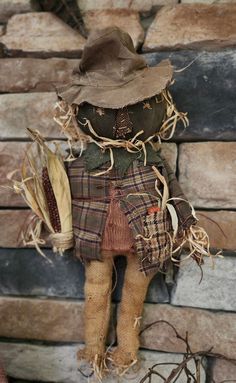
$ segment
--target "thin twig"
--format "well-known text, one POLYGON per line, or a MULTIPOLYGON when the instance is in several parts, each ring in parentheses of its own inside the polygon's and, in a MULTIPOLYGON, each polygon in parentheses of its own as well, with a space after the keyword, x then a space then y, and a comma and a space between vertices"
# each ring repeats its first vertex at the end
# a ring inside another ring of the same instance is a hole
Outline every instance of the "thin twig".
MULTIPOLYGON (((236 359, 229 358, 222 354, 212 352, 212 347, 209 349, 204 351, 192 352, 189 342, 188 335, 187 331, 185 337, 181 336, 177 330, 174 325, 165 320, 158 320, 145 326, 140 332, 141 334, 148 329, 158 324, 165 324, 169 326, 174 332, 176 338, 180 340, 184 343, 186 347, 186 351, 184 355, 183 361, 179 363, 157 363, 152 366, 146 374, 138 383, 145 383, 148 378, 148 383, 151 383, 152 375, 157 375, 163 379, 164 383, 173 383, 178 382, 180 375, 184 372, 187 379, 186 383, 200 383, 200 367, 203 366, 203 358, 208 357, 213 357, 219 359, 227 360, 236 366, 236 359), (162 365, 173 365, 177 366, 169 373, 168 377, 165 377, 158 371, 155 368, 162 365), (189 361, 194 361, 195 367, 195 371, 191 372, 188 366, 189 361)), ((236 382, 236 380, 225 380, 219 383, 225 383, 236 382)), ((211 381, 214 383, 214 380, 211 381)))

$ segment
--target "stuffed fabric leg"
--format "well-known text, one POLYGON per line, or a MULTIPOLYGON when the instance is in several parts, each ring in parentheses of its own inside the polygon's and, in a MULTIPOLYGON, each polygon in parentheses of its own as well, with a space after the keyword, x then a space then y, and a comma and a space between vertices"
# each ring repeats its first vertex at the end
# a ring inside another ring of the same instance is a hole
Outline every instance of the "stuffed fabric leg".
POLYGON ((85 293, 85 301, 84 316, 85 330, 84 334, 85 346, 83 350, 79 351, 77 355, 78 359, 85 359, 92 364, 99 375, 102 374, 104 363, 105 345, 110 317, 112 275, 113 263, 111 258, 103 261, 93 261, 85 266, 86 279, 84 291, 85 293))
POLYGON ((116 252, 109 254, 109 257, 105 256, 102 261, 92 261, 85 266, 86 277, 85 288, 85 304, 84 313, 85 331, 84 335, 85 345, 84 349, 78 352, 77 356, 79 361, 84 359, 90 362, 98 376, 102 377, 105 370, 110 360, 118 375, 127 370, 130 366, 136 363, 138 358, 137 354, 139 347, 139 334, 142 315, 143 305, 149 283, 157 271, 148 274, 140 273, 138 257, 134 254, 130 253, 126 254, 127 264, 122 291, 122 298, 119 307, 117 323, 117 340, 118 346, 110 353, 106 354, 106 341, 110 317, 113 262, 116 252))
POLYGON ((111 359, 113 363, 117 368, 118 373, 122 373, 124 371, 137 361, 137 354, 139 347, 139 335, 143 308, 143 304, 149 284, 156 272, 155 271, 147 275, 145 275, 139 271, 139 262, 138 257, 134 254, 129 254, 127 257, 127 264, 122 292, 122 298, 119 307, 117 327, 117 340, 118 346, 111 355, 111 359))

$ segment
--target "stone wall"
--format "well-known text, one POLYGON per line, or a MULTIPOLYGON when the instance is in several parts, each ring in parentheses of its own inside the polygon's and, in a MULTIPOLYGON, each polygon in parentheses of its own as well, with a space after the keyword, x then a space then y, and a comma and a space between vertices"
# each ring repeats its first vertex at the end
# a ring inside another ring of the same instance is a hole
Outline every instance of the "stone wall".
MULTIPOLYGON (((164 144, 164 150, 173 167, 186 194, 196 208, 200 222, 208 231, 213 248, 223 248, 224 259, 217 259, 213 268, 208 259, 203 267, 203 279, 200 285, 201 272, 193 263, 184 262, 172 281, 158 274, 152 281, 146 299, 142 327, 158 319, 171 322, 184 337, 187 330, 193 351, 208 350, 212 347, 214 352, 236 359, 236 302, 235 293, 236 271, 236 171, 236 114, 235 110, 236 68, 236 1, 195 1, 155 0, 77 0, 86 28, 115 24, 127 30, 131 35, 136 47, 152 66, 157 64, 161 59, 169 57, 176 69, 172 92, 179 110, 187 111, 191 125, 184 131, 180 125, 172 141, 164 144)), ((83 322, 82 318, 84 271, 82 266, 69 251, 64 257, 54 256, 50 250, 45 250, 52 263, 39 256, 34 249, 24 248, 19 242, 20 232, 29 213, 21 198, 6 188, 0 188, 0 353, 9 376, 20 379, 48 382, 86 382, 76 369, 75 353, 83 339, 83 322)), ((26 126, 38 129, 49 138, 62 138, 52 118, 52 109, 56 98, 54 90, 56 86, 69 80, 71 71, 83 51, 85 38, 52 13, 40 12, 36 1, 24 0, 1 0, 0 8, 0 185, 6 185, 6 175, 18 167, 21 158, 29 143, 25 131, 26 126)), ((141 338, 142 369, 133 381, 137 382, 155 362, 179 362, 185 350, 184 345, 174 335, 171 329, 158 325, 144 332, 141 338)), ((228 361, 210 358, 206 362, 206 373, 201 372, 201 382, 219 382, 236 378, 236 367, 228 361)), ((115 316, 120 297, 125 264, 121 256, 117 261, 119 278, 113 297, 113 314, 110 329, 110 342, 115 340, 115 316)), ((163 367, 160 371, 164 376, 168 373, 168 369, 163 367)), ((181 376, 177 382, 187 382, 181 376)))

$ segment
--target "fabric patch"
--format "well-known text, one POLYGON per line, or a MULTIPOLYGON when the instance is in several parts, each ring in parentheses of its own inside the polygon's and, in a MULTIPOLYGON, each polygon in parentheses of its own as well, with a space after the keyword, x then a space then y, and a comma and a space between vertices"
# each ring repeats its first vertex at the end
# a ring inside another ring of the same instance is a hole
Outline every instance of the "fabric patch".
POLYGON ((144 235, 137 238, 137 249, 143 250, 145 255, 141 260, 141 269, 145 272, 154 268, 164 272, 166 262, 171 256, 171 242, 169 234, 171 230, 171 226, 170 219, 169 215, 166 209, 164 211, 160 211, 145 215, 143 222, 143 229, 144 235))
POLYGON ((113 129, 115 138, 125 138, 125 137, 127 134, 132 132, 132 129, 133 125, 130 119, 129 114, 127 107, 123 107, 125 108, 118 109, 116 117, 116 121, 115 126, 113 129))
POLYGON ((128 220, 120 206, 119 195, 120 190, 117 188, 111 188, 110 196, 111 200, 109 206, 108 214, 105 227, 103 234, 101 246, 101 250, 106 250, 119 252, 122 254, 132 251, 134 247, 134 238, 131 230, 128 224, 128 220))

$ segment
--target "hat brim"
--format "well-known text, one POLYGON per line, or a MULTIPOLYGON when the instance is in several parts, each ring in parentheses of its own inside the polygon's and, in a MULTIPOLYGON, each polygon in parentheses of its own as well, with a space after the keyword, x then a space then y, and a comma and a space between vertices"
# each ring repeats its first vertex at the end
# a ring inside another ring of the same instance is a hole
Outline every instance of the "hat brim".
POLYGON ((131 81, 114 86, 100 86, 84 85, 76 83, 71 83, 70 85, 58 90, 58 94, 60 97, 71 105, 75 104, 79 105, 86 102, 98 107, 117 109, 128 105, 132 105, 161 93, 171 82, 173 74, 173 68, 169 60, 162 60, 156 67, 147 67, 139 71, 138 76, 131 80, 131 81))

